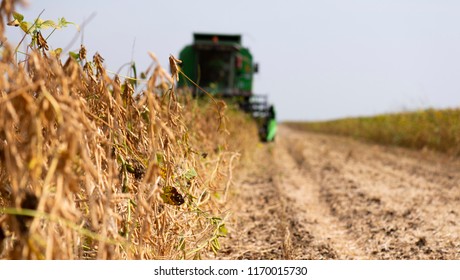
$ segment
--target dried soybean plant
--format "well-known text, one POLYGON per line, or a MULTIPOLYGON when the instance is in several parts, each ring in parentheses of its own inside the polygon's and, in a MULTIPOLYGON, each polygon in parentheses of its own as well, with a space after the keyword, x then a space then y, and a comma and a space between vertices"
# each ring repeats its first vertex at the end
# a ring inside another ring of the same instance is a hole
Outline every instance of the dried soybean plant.
MULTIPOLYGON (((225 184, 225 171, 231 154, 222 153, 220 148, 225 146, 222 136, 200 137, 200 133, 193 130, 215 123, 214 134, 220 118, 212 119, 212 109, 195 108, 197 103, 184 95, 179 98, 170 75, 157 63, 142 92, 135 92, 135 85, 127 78, 123 83, 117 75, 111 79, 103 65, 103 58, 97 53, 88 60, 86 49, 82 46, 77 57, 70 56, 65 63, 39 46, 30 49, 25 61, 17 64, 11 47, 3 45, 0 56, 0 96, 0 240, 0 257, 10 259, 162 259, 201 258, 204 252, 220 249, 219 238, 226 234, 224 220, 216 198, 225 184), (218 137, 220 144, 211 144, 218 137)), ((12 11, 1 10, 2 17, 12 11)))

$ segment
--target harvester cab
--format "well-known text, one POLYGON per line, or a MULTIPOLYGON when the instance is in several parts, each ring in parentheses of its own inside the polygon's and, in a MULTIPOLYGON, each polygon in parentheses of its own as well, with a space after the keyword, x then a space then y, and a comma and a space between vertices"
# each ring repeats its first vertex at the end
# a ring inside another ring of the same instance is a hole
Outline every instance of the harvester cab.
MULTIPOLYGON (((253 116, 257 123, 259 128, 259 135, 262 141, 268 142, 274 140, 276 129, 276 117, 274 107, 268 103, 268 99, 266 95, 254 95, 252 89, 253 75, 258 71, 258 65, 254 64, 252 56, 248 48, 243 47, 241 43, 241 35, 205 34, 195 32, 193 44, 187 46, 182 49, 178 58, 182 61, 182 72, 208 92, 219 97, 221 97, 230 102, 236 102, 241 109, 253 116)), ((201 94, 198 88, 185 79, 180 79, 178 87, 190 87, 195 96, 201 94)))

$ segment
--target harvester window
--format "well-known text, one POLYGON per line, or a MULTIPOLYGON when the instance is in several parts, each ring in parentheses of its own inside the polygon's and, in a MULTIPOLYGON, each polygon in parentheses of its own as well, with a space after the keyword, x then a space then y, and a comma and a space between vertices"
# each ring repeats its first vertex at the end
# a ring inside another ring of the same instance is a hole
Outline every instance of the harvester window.
POLYGON ((231 88, 233 85, 231 79, 232 53, 228 51, 216 50, 208 50, 199 52, 199 64, 201 77, 200 86, 206 87, 210 87, 210 85, 217 85, 217 89, 222 89, 231 88))

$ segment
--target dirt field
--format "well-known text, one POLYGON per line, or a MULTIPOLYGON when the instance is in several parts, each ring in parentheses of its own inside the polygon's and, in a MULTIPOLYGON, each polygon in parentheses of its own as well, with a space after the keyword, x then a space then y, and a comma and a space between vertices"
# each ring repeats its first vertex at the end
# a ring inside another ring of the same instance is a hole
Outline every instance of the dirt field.
POLYGON ((229 234, 222 242, 222 252, 219 257, 225 259, 460 259, 460 161, 427 151, 418 152, 367 144, 344 138, 297 131, 281 126, 275 144, 259 145, 254 163, 244 173, 240 172, 238 181, 233 187, 234 196, 231 203, 233 218, 228 222, 229 234))

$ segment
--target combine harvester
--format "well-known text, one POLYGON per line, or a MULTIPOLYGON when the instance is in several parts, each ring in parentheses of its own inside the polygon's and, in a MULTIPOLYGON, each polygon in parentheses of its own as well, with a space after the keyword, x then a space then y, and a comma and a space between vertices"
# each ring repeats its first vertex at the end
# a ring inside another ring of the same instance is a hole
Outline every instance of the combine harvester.
MULTIPOLYGON (((184 47, 180 53, 179 58, 182 62, 182 71, 202 88, 214 95, 222 98, 230 102, 235 102, 243 110, 252 115, 258 125, 260 139, 265 142, 270 142, 274 140, 277 127, 274 107, 268 103, 268 97, 265 95, 256 95, 252 93, 253 74, 258 72, 258 65, 253 63, 253 59, 249 50, 241 45, 241 35, 201 34, 195 33, 193 44, 184 47)), ((184 79, 180 79, 178 87, 190 87, 195 96, 200 95, 200 90, 195 86, 184 79)))

